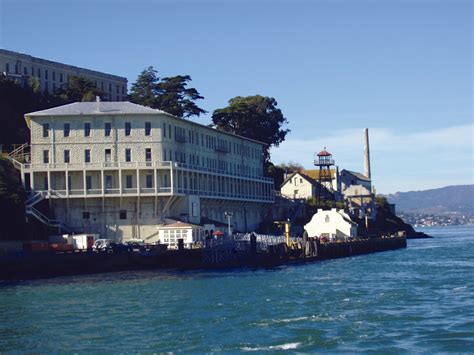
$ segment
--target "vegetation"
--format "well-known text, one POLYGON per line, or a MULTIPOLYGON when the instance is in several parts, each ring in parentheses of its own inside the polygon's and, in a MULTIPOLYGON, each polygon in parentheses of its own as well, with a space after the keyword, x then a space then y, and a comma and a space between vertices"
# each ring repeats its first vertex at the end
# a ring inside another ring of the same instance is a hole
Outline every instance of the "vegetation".
POLYGON ((55 95, 61 100, 65 103, 80 102, 88 102, 95 101, 97 96, 102 97, 103 93, 97 88, 95 83, 88 79, 81 77, 75 76, 71 76, 69 79, 68 85, 63 88, 57 89, 55 95))
POLYGON ((135 103, 153 108, 162 110, 178 117, 185 118, 197 116, 207 112, 196 105, 195 101, 205 98, 194 88, 188 88, 187 85, 193 79, 188 75, 181 75, 170 77, 159 78, 155 69, 151 66, 141 72, 136 81, 132 85, 130 96, 130 100, 135 103))
POLYGON ((25 231, 25 210, 24 206, 25 198, 25 192, 21 184, 18 173, 6 158, 0 157, 0 211, 2 211, 2 219, 4 222, 0 229, 0 240, 12 240, 17 234, 22 235, 25 231))
POLYGON ((280 109, 278 109, 276 99, 257 95, 244 97, 238 96, 229 100, 229 106, 215 110, 212 116, 213 122, 219 129, 236 134, 262 142, 267 144, 264 151, 265 161, 269 162, 270 158, 269 149, 273 146, 278 146, 285 138, 290 130, 282 128, 288 121, 283 115, 280 109))

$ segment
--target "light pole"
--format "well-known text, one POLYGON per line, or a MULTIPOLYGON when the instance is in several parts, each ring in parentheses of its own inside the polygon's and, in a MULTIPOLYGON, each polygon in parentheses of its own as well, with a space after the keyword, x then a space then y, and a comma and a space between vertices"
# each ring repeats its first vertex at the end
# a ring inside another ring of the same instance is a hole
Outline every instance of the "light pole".
POLYGON ((228 235, 230 238, 231 233, 231 229, 230 220, 233 215, 233 213, 231 212, 225 211, 224 214, 226 218, 227 216, 228 226, 228 235))

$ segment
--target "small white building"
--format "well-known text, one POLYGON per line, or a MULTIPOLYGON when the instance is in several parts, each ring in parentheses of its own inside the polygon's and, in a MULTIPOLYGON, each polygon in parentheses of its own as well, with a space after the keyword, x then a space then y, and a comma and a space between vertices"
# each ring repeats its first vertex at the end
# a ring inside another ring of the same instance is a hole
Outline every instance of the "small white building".
POLYGON ((344 211, 333 208, 332 210, 327 210, 318 209, 318 213, 314 214, 309 223, 304 226, 304 228, 308 234, 309 237, 325 237, 331 241, 341 240, 345 240, 351 237, 357 237, 357 224, 344 211))
MULTIPOLYGON (((320 188, 319 177, 320 172, 317 168, 313 170, 306 170, 295 172, 287 176, 280 188, 281 195, 293 199, 306 199, 318 196, 318 189, 320 188)), ((338 167, 330 170, 331 178, 331 190, 336 193, 336 198, 338 199, 339 186, 338 177, 338 167)), ((324 187, 328 189, 329 185, 324 187)))
POLYGON ((168 222, 158 227, 158 239, 160 244, 168 245, 169 249, 178 249, 178 239, 183 239, 184 244, 185 248, 192 248, 194 243, 195 244, 199 242, 204 243, 205 236, 204 235, 204 230, 202 226, 194 224, 171 220, 166 220, 168 222))

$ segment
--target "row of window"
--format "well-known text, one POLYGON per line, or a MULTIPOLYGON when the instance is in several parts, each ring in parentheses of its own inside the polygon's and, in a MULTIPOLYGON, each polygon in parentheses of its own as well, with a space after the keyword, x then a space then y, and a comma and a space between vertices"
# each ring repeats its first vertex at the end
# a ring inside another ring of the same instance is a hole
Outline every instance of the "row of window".
MULTIPOLYGON (((120 210, 119 213, 119 219, 123 220, 126 219, 127 219, 127 211, 125 210, 120 210)), ((88 211, 83 211, 82 214, 82 218, 87 220, 90 219, 90 212, 88 211)))
MULTIPOLYGON (((27 66, 23 66, 23 75, 28 75, 35 76, 41 78, 44 72, 44 80, 50 80, 49 73, 49 69, 44 69, 43 73, 40 67, 35 69, 32 65, 31 68, 30 74, 27 66)), ((51 71, 51 78, 54 82, 58 78, 60 83, 68 82, 69 78, 69 74, 63 74, 61 71, 57 76, 55 71, 51 71)), ((125 95, 126 89, 125 85, 116 85, 116 94, 122 93, 122 95, 125 95)), ((16 63, 14 66, 14 72, 17 76, 21 74, 20 66, 16 63)), ((10 64, 6 62, 5 67, 5 71, 8 75, 10 72, 10 64)), ((113 86, 110 82, 108 86, 108 92, 112 93, 113 86)), ((100 82, 100 87, 102 92, 104 92, 104 82, 100 82)), ((97 88, 99 88, 99 83, 97 80, 95 83, 97 88)), ((54 91, 56 86, 53 82, 53 89, 54 91)))
MULTIPOLYGON (((91 149, 84 149, 84 163, 91 163, 91 149)), ((145 162, 152 162, 152 152, 151 148, 145 148, 145 162)), ((108 163, 112 162, 112 154, 111 149, 104 149, 105 157, 105 162, 108 163)), ((43 163, 49 164, 50 160, 50 154, 49 150, 43 150, 43 163)), ((131 162, 132 160, 131 149, 126 147, 125 152, 125 162, 131 162)), ((63 159, 64 163, 70 163, 70 150, 63 150, 63 159)))
MULTIPOLYGON (((48 138, 50 135, 50 127, 49 123, 42 123, 42 134, 43 138, 48 138)), ((91 133, 91 122, 85 122, 83 131, 85 137, 89 137, 91 133)), ((104 136, 110 136, 112 127, 110 122, 106 122, 104 125, 104 136)), ((70 123, 64 123, 63 130, 63 137, 70 137, 70 123)), ((125 132, 125 136, 130 136, 132 127, 130 122, 125 122, 124 127, 125 132)), ((150 137, 151 133, 151 122, 145 122, 145 135, 150 137)))

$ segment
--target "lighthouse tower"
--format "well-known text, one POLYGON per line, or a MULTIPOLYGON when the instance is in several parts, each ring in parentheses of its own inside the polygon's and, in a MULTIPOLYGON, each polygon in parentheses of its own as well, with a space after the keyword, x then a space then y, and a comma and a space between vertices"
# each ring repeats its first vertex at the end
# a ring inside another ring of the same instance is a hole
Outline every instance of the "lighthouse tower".
POLYGON ((316 154, 315 153, 314 164, 315 166, 319 167, 319 176, 318 181, 321 185, 318 190, 317 199, 317 205, 319 209, 321 206, 323 194, 323 186, 331 195, 331 199, 335 202, 334 192, 332 180, 333 180, 331 173, 331 166, 335 165, 334 159, 332 158, 332 154, 327 151, 325 146, 322 151, 316 154))

